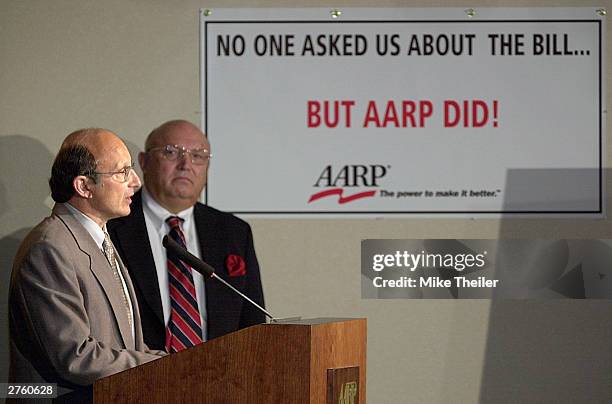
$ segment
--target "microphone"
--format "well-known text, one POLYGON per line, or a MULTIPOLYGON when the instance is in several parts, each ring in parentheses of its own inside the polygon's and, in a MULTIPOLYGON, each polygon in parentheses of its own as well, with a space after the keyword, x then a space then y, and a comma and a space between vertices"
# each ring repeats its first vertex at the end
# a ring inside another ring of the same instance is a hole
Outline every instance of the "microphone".
POLYGON ((162 245, 169 251, 178 257, 182 261, 204 276, 215 278, 244 299, 249 302, 262 312, 273 321, 277 320, 262 307, 242 293, 216 274, 213 267, 192 254, 167 235, 165 235, 162 241, 162 245))
POLYGON ((162 245, 168 250, 178 257, 179 259, 187 264, 204 276, 211 277, 215 276, 213 267, 198 258, 181 246, 173 239, 166 235, 165 235, 162 241, 162 245))

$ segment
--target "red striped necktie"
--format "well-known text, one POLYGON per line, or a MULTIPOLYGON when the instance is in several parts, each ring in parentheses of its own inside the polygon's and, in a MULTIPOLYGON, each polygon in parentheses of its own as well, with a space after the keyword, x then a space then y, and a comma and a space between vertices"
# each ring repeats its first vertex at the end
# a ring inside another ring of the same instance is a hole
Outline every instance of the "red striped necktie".
MULTIPOLYGON (((201 319, 198 307, 191 267, 187 265, 171 252, 167 250, 168 281, 171 304, 171 315, 166 331, 166 352, 177 352, 203 342, 201 319)), ((185 238, 181 226, 183 219, 172 215, 166 221, 170 228, 169 236, 186 249, 185 238)))

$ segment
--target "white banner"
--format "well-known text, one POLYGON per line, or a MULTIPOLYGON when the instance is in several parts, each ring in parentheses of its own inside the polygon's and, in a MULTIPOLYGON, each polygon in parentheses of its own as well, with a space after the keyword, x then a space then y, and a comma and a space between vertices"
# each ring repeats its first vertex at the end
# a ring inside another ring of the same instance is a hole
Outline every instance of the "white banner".
POLYGON ((221 9, 201 11, 202 127, 209 137, 214 155, 205 194, 206 202, 218 208, 240 214, 275 215, 365 214, 382 215, 494 214, 604 216, 603 168, 605 95, 602 78, 605 24, 595 8, 493 9, 449 9, 221 9))

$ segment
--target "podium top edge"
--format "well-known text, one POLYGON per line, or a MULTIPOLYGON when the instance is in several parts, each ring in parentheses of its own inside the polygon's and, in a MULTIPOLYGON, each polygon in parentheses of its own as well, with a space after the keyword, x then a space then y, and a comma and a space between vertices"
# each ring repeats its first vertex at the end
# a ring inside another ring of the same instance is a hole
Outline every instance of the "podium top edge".
POLYGON ((275 325, 316 325, 332 323, 362 320, 366 321, 366 318, 342 318, 322 317, 317 318, 303 319, 290 318, 288 319, 277 319, 277 321, 268 324, 275 325))

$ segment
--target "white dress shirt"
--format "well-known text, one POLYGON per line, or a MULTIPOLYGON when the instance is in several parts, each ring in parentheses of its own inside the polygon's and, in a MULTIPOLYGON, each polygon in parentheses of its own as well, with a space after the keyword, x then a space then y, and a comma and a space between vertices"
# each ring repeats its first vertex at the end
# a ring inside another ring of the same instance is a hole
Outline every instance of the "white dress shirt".
MULTIPOLYGON (((185 236, 187 251, 201 259, 201 255, 193 211, 193 206, 176 214, 170 212, 155 201, 143 185, 142 192, 142 203, 146 226, 152 252, 156 268, 165 324, 167 326, 170 319, 171 309, 171 301, 169 292, 167 258, 166 250, 162 245, 162 238, 169 233, 170 229, 166 222, 167 217, 177 216, 184 220, 182 224, 182 229, 185 236)), ((203 276, 193 269, 192 273, 196 294, 196 298, 201 319, 203 340, 206 340, 206 311, 205 288, 203 276)))
MULTIPOLYGON (((103 247, 104 237, 105 239, 104 233, 107 229, 103 229, 89 217, 67 202, 63 204, 76 219, 87 231, 91 236, 101 251, 104 253, 103 247)), ((126 299, 128 304, 128 310, 130 311, 132 320, 134 317, 134 313, 130 295, 128 291, 126 283, 121 270, 118 271, 118 272, 126 299)), ((132 321, 131 327, 132 337, 135 340, 135 330, 134 322, 132 321)), ((116 249, 114 254, 117 254, 116 249)))

